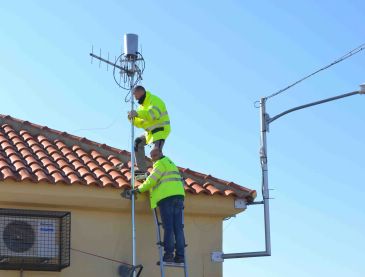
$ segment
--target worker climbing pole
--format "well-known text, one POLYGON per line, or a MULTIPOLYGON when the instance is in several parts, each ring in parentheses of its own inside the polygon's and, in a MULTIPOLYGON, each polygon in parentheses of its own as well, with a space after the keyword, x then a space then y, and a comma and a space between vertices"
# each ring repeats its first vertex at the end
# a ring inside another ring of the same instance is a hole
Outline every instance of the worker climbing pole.
POLYGON ((109 61, 109 53, 108 59, 104 59, 100 56, 90 53, 91 57, 99 60, 99 67, 102 62, 113 67, 114 79, 118 85, 129 92, 125 98, 126 102, 130 102, 130 109, 128 116, 131 126, 131 189, 123 192, 121 196, 131 200, 132 240, 132 265, 128 269, 124 264, 118 269, 121 277, 138 277, 143 267, 136 264, 135 194, 139 193, 150 192, 151 209, 153 209, 157 235, 157 244, 159 248, 159 259, 157 263, 160 267, 161 277, 165 277, 165 267, 176 267, 184 269, 184 276, 188 277, 186 257, 184 230, 184 200, 185 194, 182 176, 176 166, 162 151, 166 139, 170 133, 170 119, 165 104, 158 96, 154 95, 139 84, 141 80, 145 65, 144 59, 138 51, 138 36, 134 34, 125 34, 124 39, 124 52, 113 63, 109 61), (147 144, 152 144, 151 158, 153 162, 153 168, 150 175, 147 170, 144 148, 147 144), (135 139, 134 126, 145 130, 144 134, 135 139), (135 185, 135 180, 144 181, 137 189, 135 185), (162 242, 160 229, 163 225, 164 235, 162 242), (119 69, 119 83, 116 75, 116 69, 119 69), (161 221, 158 217, 157 207, 160 209, 161 221), (136 110, 134 100, 137 100, 139 105, 136 110), (137 163, 138 169, 135 168, 135 159, 137 163), (162 255, 163 249, 165 253, 162 255))

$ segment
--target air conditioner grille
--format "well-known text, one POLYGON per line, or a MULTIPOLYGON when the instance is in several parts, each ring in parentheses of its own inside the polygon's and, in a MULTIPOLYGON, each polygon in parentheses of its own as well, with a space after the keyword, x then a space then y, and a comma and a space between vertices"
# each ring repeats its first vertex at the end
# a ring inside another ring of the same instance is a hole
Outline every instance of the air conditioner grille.
POLYGON ((12 251, 18 253, 22 253, 27 251, 33 247, 35 241, 36 235, 32 227, 27 221, 15 220, 5 226, 3 233, 3 238, 2 238, 4 242, 6 247, 12 251))
POLYGON ((70 265, 70 242, 71 216, 70 212, 48 211, 5 209, 0 209, 0 270, 18 270, 59 271, 70 265))

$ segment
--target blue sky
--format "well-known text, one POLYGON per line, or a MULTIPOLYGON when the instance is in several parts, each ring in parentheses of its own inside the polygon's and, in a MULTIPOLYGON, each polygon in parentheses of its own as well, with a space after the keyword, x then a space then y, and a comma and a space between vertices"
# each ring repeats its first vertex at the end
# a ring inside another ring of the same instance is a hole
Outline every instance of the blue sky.
MULTIPOLYGON (((124 102, 125 93, 114 84, 111 71, 107 72, 95 62, 91 66, 88 54, 92 45, 106 56, 107 52, 112 56, 120 54, 123 41, 123 33, 138 33, 146 63, 143 85, 165 100, 171 117, 172 129, 165 151, 177 164, 220 177, 260 191, 259 142, 259 112, 252 104, 261 97, 268 95, 339 57, 364 42, 363 13, 365 6, 363 1, 173 1, 70 1, 5 1, 0 10, 0 62, 1 113, 129 150, 130 146, 129 126, 125 118, 129 107, 124 102)), ((224 261, 224 276, 357 276, 365 276, 363 257, 365 225, 365 208, 362 202, 365 193, 364 171, 365 97, 359 95, 287 115, 272 124, 268 136, 269 178, 271 195, 272 249, 272 257, 224 261)), ((294 106, 356 90, 360 84, 365 82, 365 55, 364 51, 270 100, 267 105, 268 113, 273 116, 294 106)), ((264 249, 262 207, 256 206, 224 224, 224 252, 260 251, 264 249)))

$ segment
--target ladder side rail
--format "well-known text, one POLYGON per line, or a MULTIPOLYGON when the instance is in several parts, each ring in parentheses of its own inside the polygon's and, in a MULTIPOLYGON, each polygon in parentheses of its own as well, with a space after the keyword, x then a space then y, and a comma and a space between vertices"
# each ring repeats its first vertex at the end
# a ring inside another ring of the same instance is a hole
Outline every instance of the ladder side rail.
POLYGON ((156 229, 156 235, 158 247, 159 253, 160 262, 159 266, 160 266, 161 277, 165 277, 164 267, 163 258, 162 247, 161 234, 159 221, 158 219, 157 208, 155 208, 154 211, 154 218, 156 229))
MULTIPOLYGON (((188 277, 188 271, 187 258, 186 251, 187 245, 185 240, 184 251, 184 276, 187 277, 188 277)), ((184 216, 184 212, 182 212, 182 221, 183 227, 185 230, 185 223, 184 216)))

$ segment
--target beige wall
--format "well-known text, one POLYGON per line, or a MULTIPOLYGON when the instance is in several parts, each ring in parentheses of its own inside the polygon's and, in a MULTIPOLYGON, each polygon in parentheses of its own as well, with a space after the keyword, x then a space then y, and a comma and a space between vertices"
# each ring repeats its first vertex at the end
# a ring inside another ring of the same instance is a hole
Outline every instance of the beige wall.
MULTIPOLYGON (((130 201, 120 198, 118 190, 109 188, 103 189, 78 185, 68 186, 64 185, 34 184, 3 182, 0 186, 0 208, 21 208, 71 211, 71 247, 77 249, 114 259, 131 263, 131 238, 130 201)), ((210 252, 222 249, 222 218, 231 214, 239 212, 233 208, 233 199, 221 197, 195 196, 188 195, 186 201, 185 232, 188 245, 187 251, 189 271, 189 276, 196 277, 201 276, 208 277, 215 277, 222 276, 222 264, 210 262, 210 252)), ((153 217, 146 198, 142 197, 137 202, 136 226, 137 248, 137 261, 144 266, 142 276, 160 276, 159 267, 155 265, 158 257, 155 228, 153 217)), ((117 271, 118 264, 80 253, 71 251, 71 266, 60 272, 24 272, 24 277, 41 277, 52 276, 56 277, 83 276, 87 277, 118 276, 117 271)), ((183 276, 182 269, 167 268, 165 276, 183 276)), ((11 277, 20 276, 19 271, 0 271, 0 277, 11 277)))

